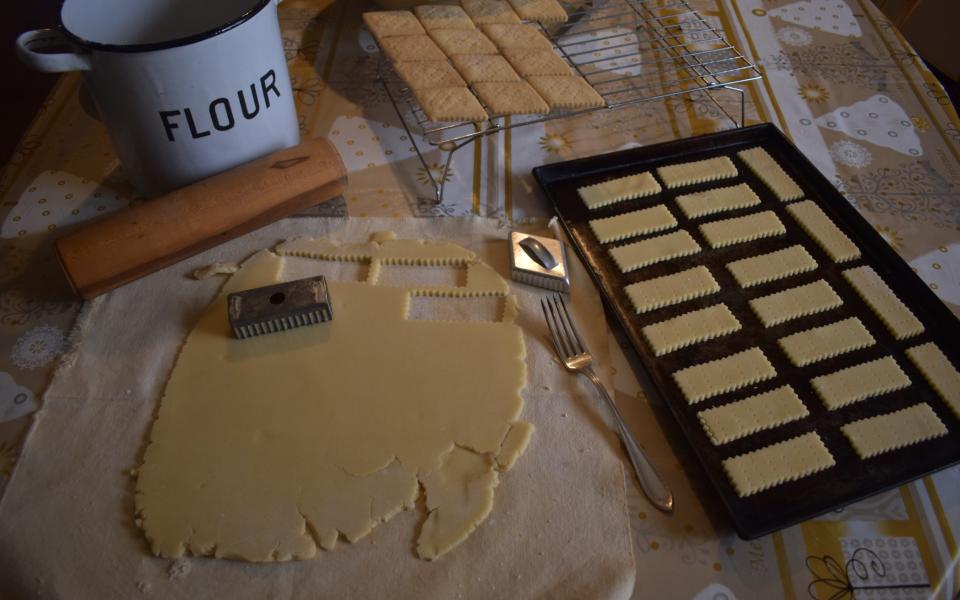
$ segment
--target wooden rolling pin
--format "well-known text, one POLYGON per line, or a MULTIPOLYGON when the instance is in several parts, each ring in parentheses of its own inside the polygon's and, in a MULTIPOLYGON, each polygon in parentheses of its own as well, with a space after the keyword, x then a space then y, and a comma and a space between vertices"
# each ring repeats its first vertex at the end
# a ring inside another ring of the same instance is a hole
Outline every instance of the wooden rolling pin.
POLYGON ((264 226, 284 217, 340 195, 346 184, 346 169, 335 148, 325 139, 316 139, 263 157, 109 216, 62 237, 55 242, 56 254, 73 290, 82 298, 89 299, 217 245, 264 226))

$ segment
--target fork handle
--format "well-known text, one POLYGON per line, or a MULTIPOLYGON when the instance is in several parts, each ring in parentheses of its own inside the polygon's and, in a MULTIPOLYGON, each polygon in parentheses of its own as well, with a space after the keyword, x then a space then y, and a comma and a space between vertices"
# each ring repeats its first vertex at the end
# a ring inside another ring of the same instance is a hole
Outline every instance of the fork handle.
POLYGON ((619 410, 592 368, 588 367, 580 370, 595 386, 604 402, 613 414, 618 434, 626 449, 628 456, 645 496, 660 510, 669 513, 673 511, 674 505, 673 495, 657 472, 644 451, 635 440, 633 436, 627 427, 619 410))

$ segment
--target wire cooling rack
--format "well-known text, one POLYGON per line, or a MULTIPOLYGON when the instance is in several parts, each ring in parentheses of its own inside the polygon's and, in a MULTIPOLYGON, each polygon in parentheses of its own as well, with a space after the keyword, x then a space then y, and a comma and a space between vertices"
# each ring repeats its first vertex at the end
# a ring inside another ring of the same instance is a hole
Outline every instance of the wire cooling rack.
POLYGON ((575 110, 554 110, 545 115, 513 116, 494 115, 482 123, 433 123, 417 103, 408 87, 393 71, 382 53, 378 68, 378 77, 395 109, 434 188, 438 203, 442 203, 446 175, 456 150, 480 138, 506 129, 603 110, 610 110, 679 95, 704 92, 737 128, 744 123, 744 90, 736 85, 762 78, 759 70, 684 0, 593 0, 568 6, 569 20, 561 25, 534 23, 552 42, 556 51, 565 58, 574 70, 591 84, 604 100, 604 107, 575 110), (424 157, 418 138, 447 153, 442 173, 435 174, 424 157), (728 90, 739 97, 739 114, 731 114, 711 93, 728 90))

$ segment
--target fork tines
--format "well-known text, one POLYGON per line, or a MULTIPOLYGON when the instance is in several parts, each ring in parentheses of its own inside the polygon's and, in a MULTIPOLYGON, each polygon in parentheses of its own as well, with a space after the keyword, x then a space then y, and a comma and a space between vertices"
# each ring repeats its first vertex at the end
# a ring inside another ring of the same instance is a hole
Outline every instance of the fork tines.
POLYGON ((564 299, 561 294, 556 294, 541 299, 541 305, 557 354, 562 360, 586 352, 586 348, 581 339, 571 318, 564 299))

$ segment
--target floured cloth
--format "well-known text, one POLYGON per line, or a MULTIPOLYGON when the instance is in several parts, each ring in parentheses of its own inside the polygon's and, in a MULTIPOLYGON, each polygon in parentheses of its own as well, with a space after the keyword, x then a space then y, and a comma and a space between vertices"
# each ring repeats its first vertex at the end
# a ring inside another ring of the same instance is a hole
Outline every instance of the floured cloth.
MULTIPOLYGON (((240 261, 257 250, 296 236, 326 237, 339 241, 366 241, 372 231, 394 230, 399 238, 445 239, 468 247, 509 281, 505 228, 483 219, 403 220, 336 220, 300 218, 281 222, 197 256, 92 301, 86 306, 76 330, 79 345, 56 373, 0 509, 0 597, 125 598, 145 593, 165 598, 465 597, 621 598, 631 595, 635 574, 623 473, 615 442, 582 382, 560 367, 550 348, 538 300, 547 292, 521 284, 510 284, 521 308, 517 323, 524 329, 528 372, 523 418, 537 427, 528 450, 501 480, 490 517, 468 540, 435 563, 418 560, 413 549, 425 513, 422 508, 401 513, 355 544, 343 543, 311 560, 271 564, 256 564, 201 558, 170 560, 154 558, 134 521, 132 468, 139 464, 165 382, 184 337, 223 282, 219 276, 200 281, 188 277, 194 270, 217 262, 240 261)), ((605 332, 602 309, 590 287, 572 293, 578 324, 585 330, 605 332)))

